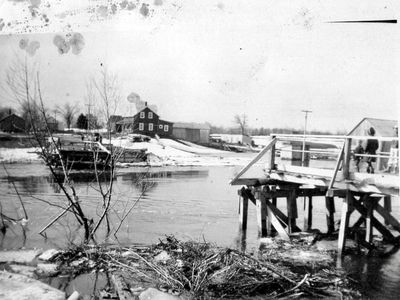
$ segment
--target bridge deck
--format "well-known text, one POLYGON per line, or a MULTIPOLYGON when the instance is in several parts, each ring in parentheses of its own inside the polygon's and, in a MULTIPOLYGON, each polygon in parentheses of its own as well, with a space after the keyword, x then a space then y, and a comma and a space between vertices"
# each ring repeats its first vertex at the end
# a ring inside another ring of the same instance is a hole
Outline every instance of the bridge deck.
MULTIPOLYGON (((400 222, 391 215, 391 198, 399 195, 398 153, 394 158, 397 162, 394 168, 390 169, 390 173, 380 172, 379 167, 375 167, 378 172, 373 174, 359 171, 351 157, 357 157, 352 150, 352 137, 324 137, 320 143, 315 135, 311 138, 313 147, 319 144, 330 144, 334 146, 332 153, 337 160, 321 167, 316 166, 310 167, 310 161, 306 154, 314 152, 325 155, 328 151, 311 150, 307 147, 306 136, 292 138, 297 148, 291 152, 301 152, 301 162, 293 160, 289 162, 276 158, 278 137, 273 137, 268 145, 246 166, 231 181, 231 185, 246 185, 239 192, 240 197, 239 212, 239 221, 243 231, 247 226, 247 209, 249 200, 256 205, 258 227, 260 236, 272 234, 270 229, 274 228, 282 238, 289 239, 289 234, 300 229, 296 226, 297 212, 297 200, 298 196, 304 196, 304 231, 310 230, 312 223, 312 196, 325 196, 327 226, 328 233, 334 231, 334 214, 335 210, 334 197, 342 198, 341 220, 338 243, 338 251, 340 255, 344 249, 347 235, 350 228, 356 230, 361 224, 366 223, 366 232, 365 243, 372 246, 372 233, 374 228, 381 233, 385 240, 394 243, 397 239, 385 225, 391 225, 400 234, 400 222), (276 198, 287 198, 287 215, 278 209, 276 205, 276 198), (350 217, 355 210, 361 215, 351 228, 350 217), (374 218, 374 211, 383 217, 385 224, 374 218), (298 142, 303 139, 302 151, 298 150, 298 142), (384 199, 384 206, 379 205, 380 199, 384 199)), ((370 156, 383 161, 393 159, 386 152, 370 156)), ((290 137, 285 136, 284 141, 290 141, 290 137)), ((394 138, 382 138, 387 141, 394 138)), ((368 137, 356 137, 365 139, 368 137)))

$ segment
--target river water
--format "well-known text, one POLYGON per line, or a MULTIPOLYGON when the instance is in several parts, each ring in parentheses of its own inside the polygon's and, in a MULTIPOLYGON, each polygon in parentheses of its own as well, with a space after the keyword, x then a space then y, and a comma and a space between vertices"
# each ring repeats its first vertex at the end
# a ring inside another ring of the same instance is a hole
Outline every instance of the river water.
MULTIPOLYGON (((111 223, 114 229, 120 223, 119 219, 131 206, 136 200, 141 198, 123 223, 116 237, 109 238, 108 242, 125 244, 134 243, 154 243, 168 234, 173 234, 179 239, 191 239, 211 242, 223 246, 256 249, 258 245, 255 208, 250 204, 247 237, 244 242, 238 230, 238 186, 230 186, 229 181, 242 168, 238 166, 217 166, 213 167, 187 167, 133 168, 119 169, 115 181, 111 223)), ((24 214, 15 190, 20 194, 30 220, 24 235, 19 226, 10 226, 5 235, 1 235, 0 249, 15 249, 23 247, 29 248, 36 247, 43 248, 62 247, 71 242, 78 243, 80 236, 74 219, 70 216, 63 217, 46 231, 46 239, 37 233, 62 210, 47 203, 64 205, 64 199, 45 166, 38 163, 33 164, 7 164, 8 177, 3 167, 0 171, 0 189, 2 212, 9 216, 20 217, 24 214)), ((345 268, 356 279, 360 280, 364 296, 377 299, 398 299, 400 292, 400 252, 387 258, 345 257, 345 268)), ((74 176, 74 183, 83 206, 88 215, 95 215, 101 213, 101 202, 96 191, 97 186, 94 179, 87 174, 79 173, 74 176)), ((313 227, 326 232, 324 200, 316 198, 313 204, 313 227)), ((397 198, 393 205, 393 214, 400 219, 400 209, 397 198)), ((336 202, 336 220, 340 215, 340 203, 336 202)), ((98 240, 103 240, 104 232, 99 232, 98 240)), ((300 210, 299 221, 303 217, 300 210)))

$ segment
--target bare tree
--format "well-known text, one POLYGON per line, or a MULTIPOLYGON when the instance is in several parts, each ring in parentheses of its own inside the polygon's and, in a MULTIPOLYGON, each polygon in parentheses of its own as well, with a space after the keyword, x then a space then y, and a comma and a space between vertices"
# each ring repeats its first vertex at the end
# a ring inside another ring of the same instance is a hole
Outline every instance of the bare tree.
POLYGON ((247 115, 243 113, 242 115, 237 114, 237 115, 234 116, 234 123, 238 125, 240 128, 242 136, 243 134, 244 136, 247 132, 247 115))
MULTIPOLYGON (((108 236, 113 232, 115 236, 124 221, 141 197, 141 196, 131 205, 129 200, 121 216, 115 213, 120 222, 116 228, 111 228, 109 215, 113 210, 113 201, 117 194, 114 190, 115 170, 115 162, 122 153, 120 149, 110 147, 109 152, 111 157, 110 164, 105 164, 101 167, 97 166, 100 147, 105 148, 101 145, 92 147, 94 172, 96 183, 91 187, 98 192, 102 200, 102 207, 97 216, 88 216, 81 205, 80 196, 70 175, 70 171, 61 154, 60 146, 49 127, 47 110, 45 106, 44 95, 41 89, 40 75, 37 69, 32 70, 26 60, 21 60, 17 63, 10 66, 7 73, 7 80, 4 87, 18 104, 22 105, 30 119, 38 118, 41 122, 32 122, 32 132, 40 148, 41 156, 48 167, 61 192, 65 195, 66 202, 62 207, 62 211, 42 229, 41 234, 66 214, 71 213, 77 221, 84 229, 84 239, 86 243, 94 239, 96 233, 105 220, 108 236), (58 172, 53 165, 54 155, 58 155, 62 173, 58 172)), ((104 69, 98 78, 94 77, 89 81, 87 93, 92 105, 96 104, 107 121, 110 115, 114 114, 120 99, 120 95, 116 76, 109 73, 104 69)), ((108 124, 108 137, 111 142, 111 129, 108 124)), ((70 112, 75 110, 68 106, 65 110, 70 112)))
POLYGON ((1 87, 7 97, 19 105, 21 115, 26 121, 25 127, 28 132, 34 126, 39 128, 40 118, 38 111, 37 96, 36 83, 34 79, 34 75, 37 69, 37 64, 26 56, 23 58, 15 54, 14 60, 11 62, 6 70, 6 79, 1 83, 1 87))
POLYGON ((72 125, 76 115, 78 111, 78 105, 76 104, 72 104, 68 102, 69 103, 66 103, 62 106, 61 107, 59 106, 56 108, 58 113, 59 112, 60 112, 63 119, 67 127, 67 128, 71 128, 71 124, 72 125))
MULTIPOLYGON (((105 122, 107 130, 107 137, 111 145, 111 125, 109 121, 111 115, 115 114, 119 103, 121 99, 120 89, 117 76, 108 70, 107 66, 103 67, 98 76, 94 76, 87 82, 86 89, 86 96, 88 108, 89 124, 90 122, 91 109, 95 102, 99 112, 99 113, 105 122)), ((105 183, 97 177, 98 189, 103 199, 103 210, 98 220, 93 229, 94 233, 96 231, 104 218, 106 220, 107 228, 107 232, 109 235, 111 231, 109 217, 109 212, 112 200, 113 190, 113 179, 115 175, 115 162, 121 154, 118 150, 116 153, 114 147, 110 146, 109 149, 111 153, 112 160, 110 170, 110 180, 105 183)), ((96 177, 97 175, 97 169, 96 171, 96 177)))
POLYGON ((89 102, 89 108, 92 103, 91 100, 98 100, 99 113, 100 113, 106 125, 108 134, 108 138, 111 139, 111 125, 109 121, 111 115, 115 114, 119 104, 121 100, 121 96, 119 83, 117 75, 113 73, 108 70, 107 66, 104 66, 100 72, 99 76, 93 76, 89 82, 87 86, 87 98, 89 102))
POLYGON ((30 121, 31 130, 40 148, 42 158, 45 162, 60 188, 66 197, 69 204, 64 212, 72 212, 79 223, 84 226, 85 234, 85 241, 89 241, 93 237, 91 234, 90 221, 86 216, 78 200, 79 198, 73 185, 73 183, 69 178, 68 171, 63 163, 62 168, 65 177, 57 174, 50 161, 51 153, 46 141, 50 142, 54 148, 58 150, 58 146, 49 128, 47 110, 45 107, 42 95, 39 72, 35 64, 28 62, 26 55, 24 60, 17 57, 14 62, 10 65, 6 72, 6 84, 2 87, 21 107, 26 116, 30 121))

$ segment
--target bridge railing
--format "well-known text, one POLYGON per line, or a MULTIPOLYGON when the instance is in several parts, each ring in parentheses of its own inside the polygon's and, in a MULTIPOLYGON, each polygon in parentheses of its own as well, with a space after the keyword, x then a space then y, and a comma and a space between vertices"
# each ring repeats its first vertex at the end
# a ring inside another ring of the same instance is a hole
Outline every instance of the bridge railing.
MULTIPOLYGON (((286 143, 286 146, 276 147, 276 151, 280 151, 281 163, 284 164, 284 159, 291 160, 291 164, 299 166, 325 168, 332 169, 333 163, 312 163, 312 160, 328 161, 337 160, 343 148, 345 150, 344 155, 346 162, 345 167, 347 167, 349 172, 367 172, 369 162, 371 163, 376 173, 388 173, 398 175, 399 158, 398 149, 394 145, 398 144, 398 137, 383 137, 361 136, 339 136, 303 135, 276 134, 275 137, 279 146, 279 141, 286 143), (375 154, 359 152, 355 151, 358 144, 362 144, 364 151, 367 141, 372 139, 377 140, 379 145, 375 154)), ((272 154, 276 156, 280 152, 272 154)))
POLYGON ((382 173, 399 176, 399 161, 398 148, 394 150, 392 145, 398 142, 398 137, 345 136, 335 135, 303 135, 281 134, 271 134, 270 142, 265 147, 232 179, 231 184, 235 184, 239 178, 243 178, 259 179, 267 173, 274 170, 279 171, 285 170, 307 174, 321 174, 321 176, 330 177, 334 181, 339 170, 341 175, 342 179, 349 179, 351 173, 367 173, 368 160, 373 158, 374 162, 371 162, 374 168, 375 173, 382 173), (361 154, 355 153, 356 147, 360 140, 364 144, 370 139, 374 139, 378 141, 379 147, 376 154, 361 154), (250 172, 252 168, 262 168, 264 173, 250 172), (358 167, 356 164, 357 158, 361 158, 358 167), (254 174, 263 174, 258 175, 254 178, 254 174))

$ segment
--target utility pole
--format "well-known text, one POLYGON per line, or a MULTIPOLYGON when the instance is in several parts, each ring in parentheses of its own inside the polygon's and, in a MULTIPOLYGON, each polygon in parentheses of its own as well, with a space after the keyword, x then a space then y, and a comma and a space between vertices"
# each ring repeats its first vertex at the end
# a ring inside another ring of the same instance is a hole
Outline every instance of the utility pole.
POLYGON ((307 123, 308 113, 312 113, 312 111, 310 110, 302 110, 303 113, 305 113, 305 118, 304 133, 303 138, 302 155, 302 164, 300 165, 304 166, 305 150, 305 141, 306 137, 307 123))
POLYGON ((86 104, 84 105, 88 107, 87 125, 87 135, 90 129, 90 117, 91 119, 90 111, 90 107, 93 106, 90 102, 90 99, 88 104, 86 104))

